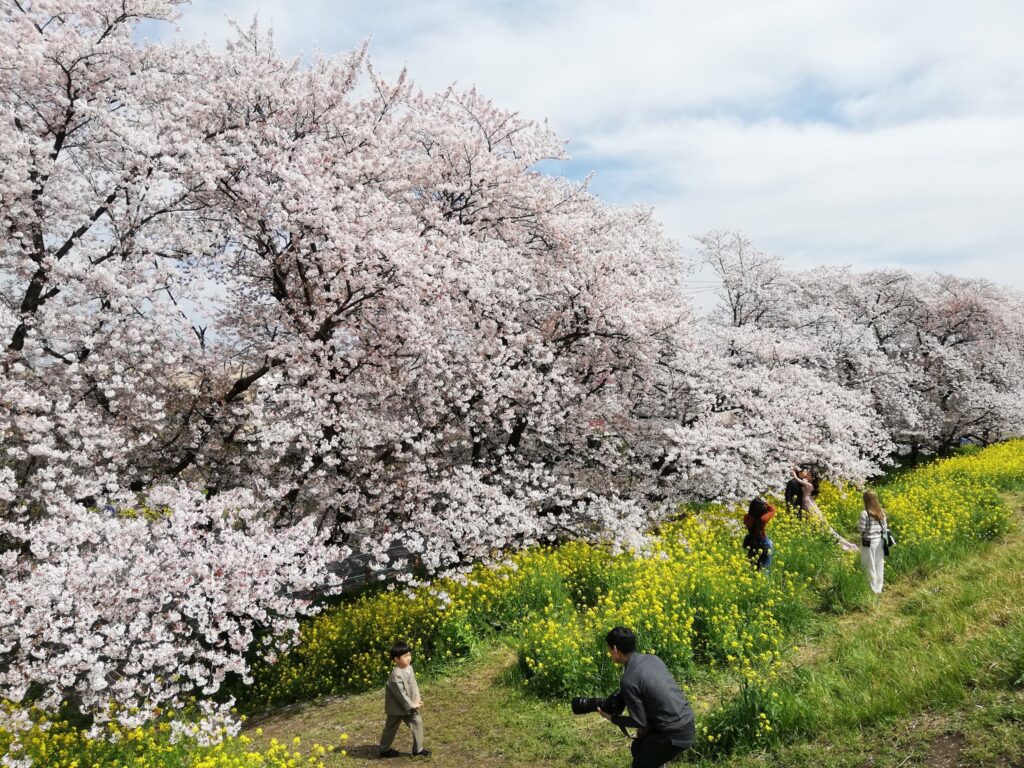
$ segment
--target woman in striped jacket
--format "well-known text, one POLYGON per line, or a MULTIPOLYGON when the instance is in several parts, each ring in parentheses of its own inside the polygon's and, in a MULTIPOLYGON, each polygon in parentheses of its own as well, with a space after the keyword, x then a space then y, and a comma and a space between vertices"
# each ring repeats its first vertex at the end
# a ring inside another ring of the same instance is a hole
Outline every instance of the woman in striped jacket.
POLYGON ((864 507, 857 525, 861 535, 861 562, 867 576, 871 590, 876 594, 881 594, 884 580, 884 560, 883 537, 887 529, 887 521, 885 511, 881 506, 876 492, 867 489, 863 495, 864 507))

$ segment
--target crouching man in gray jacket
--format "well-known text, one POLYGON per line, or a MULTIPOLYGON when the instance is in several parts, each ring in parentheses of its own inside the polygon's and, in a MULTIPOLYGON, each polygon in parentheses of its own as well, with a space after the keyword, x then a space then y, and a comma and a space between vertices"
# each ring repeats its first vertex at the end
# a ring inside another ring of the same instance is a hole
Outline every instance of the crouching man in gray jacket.
POLYGON ((661 659, 654 655, 636 653, 636 636, 629 628, 615 627, 606 636, 609 655, 616 664, 624 665, 620 684, 620 693, 629 713, 615 716, 598 709, 602 717, 621 727, 634 727, 639 730, 631 745, 633 759, 632 768, 658 768, 692 745, 695 739, 695 717, 689 702, 661 659))

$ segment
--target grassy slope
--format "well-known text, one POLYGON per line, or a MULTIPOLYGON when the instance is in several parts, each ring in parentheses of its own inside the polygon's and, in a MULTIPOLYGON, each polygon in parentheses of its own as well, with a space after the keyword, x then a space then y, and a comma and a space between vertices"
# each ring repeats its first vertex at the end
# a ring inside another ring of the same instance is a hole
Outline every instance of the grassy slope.
MULTIPOLYGON (((822 618, 792 657, 786 674, 776 687, 780 694, 773 720, 789 737, 786 743, 708 763, 719 766, 891 766, 1024 766, 1024 688, 1015 684, 1024 654, 1024 535, 1019 528, 1005 540, 980 550, 978 554, 927 578, 904 580, 888 590, 881 602, 865 611, 837 618, 822 618)), ((618 731, 596 716, 573 718, 567 706, 537 701, 520 693, 510 681, 515 657, 507 648, 495 645, 433 679, 422 681, 427 746, 435 752, 429 764, 454 768, 468 766, 619 766, 628 764, 627 744, 618 731)), ((341 731, 349 733, 348 756, 333 752, 325 761, 328 766, 380 765, 375 748, 382 722, 382 695, 376 692, 291 707, 248 724, 264 728, 260 740, 301 738, 303 743, 337 744, 341 731)), ((711 679, 690 691, 700 713, 722 696, 711 679)), ((409 750, 408 731, 401 734, 396 747, 409 750)), ((1017 510, 1024 508, 1024 494, 1009 498, 1017 510)), ((415 761, 403 757, 388 764, 400 765, 415 761)))

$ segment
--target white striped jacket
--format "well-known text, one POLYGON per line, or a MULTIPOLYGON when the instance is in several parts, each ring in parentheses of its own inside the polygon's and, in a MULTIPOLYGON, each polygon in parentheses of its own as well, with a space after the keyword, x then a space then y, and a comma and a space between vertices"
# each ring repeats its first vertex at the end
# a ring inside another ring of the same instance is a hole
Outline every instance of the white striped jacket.
POLYGON ((885 517, 881 522, 869 514, 866 509, 861 512, 857 527, 861 534, 862 539, 873 540, 881 539, 884 532, 887 526, 885 517))

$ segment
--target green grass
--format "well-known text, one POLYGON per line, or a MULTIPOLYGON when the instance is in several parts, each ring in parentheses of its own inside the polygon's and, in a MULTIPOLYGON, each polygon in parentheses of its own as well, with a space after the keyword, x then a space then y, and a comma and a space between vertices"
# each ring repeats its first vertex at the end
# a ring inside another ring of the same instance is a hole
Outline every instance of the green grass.
MULTIPOLYGON (((450 668, 446 674, 421 681, 427 746, 436 752, 430 763, 436 766, 478 766, 509 765, 524 766, 615 765, 623 738, 599 718, 573 718, 567 706, 541 701, 523 692, 513 681, 515 654, 506 647, 494 645, 479 649, 474 657, 450 668)), ((272 716, 248 723, 251 731, 262 726, 264 739, 291 740, 295 735, 324 744, 338 744, 341 731, 349 734, 345 758, 335 751, 324 760, 327 766, 359 766, 376 764, 377 743, 383 723, 382 694, 373 692, 290 707, 272 716)), ((396 747, 407 752, 411 742, 407 731, 400 734, 396 747)))
POLYGON ((1024 595, 1024 570, 1021 566, 1024 544, 1016 538, 1007 544, 989 547, 981 556, 963 561, 960 566, 915 583, 901 585, 864 614, 845 617, 825 627, 822 636, 812 642, 817 655, 812 664, 802 665, 799 653, 792 662, 788 678, 775 688, 779 695, 779 729, 786 734, 806 737, 836 726, 863 726, 916 712, 926 706, 960 705, 983 676, 1006 683, 1012 675, 1000 651, 1010 644, 1013 627, 1004 625, 1021 614, 1017 604, 1024 595))

